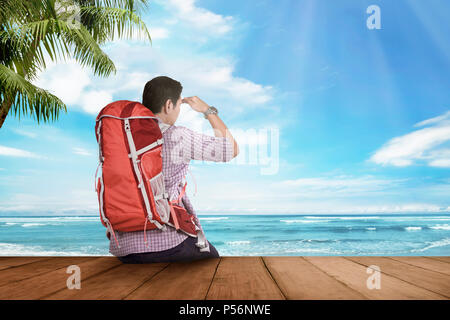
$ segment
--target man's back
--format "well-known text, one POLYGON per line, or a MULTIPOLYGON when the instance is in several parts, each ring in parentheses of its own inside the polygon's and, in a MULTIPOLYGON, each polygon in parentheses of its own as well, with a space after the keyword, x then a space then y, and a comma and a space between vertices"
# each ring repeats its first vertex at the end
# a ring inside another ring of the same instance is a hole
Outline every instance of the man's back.
MULTIPOLYGON (((186 127, 166 124, 162 120, 158 118, 158 122, 163 135, 164 141, 162 150, 163 166, 162 172, 164 177, 165 189, 168 194, 170 200, 177 199, 182 189, 183 183, 183 179, 186 175, 189 169, 190 160, 200 160, 222 162, 230 161, 233 157, 233 145, 230 140, 224 137, 214 137, 196 132, 186 127)), ((147 230, 146 235, 148 242, 147 247, 144 243, 144 231, 124 232, 117 232, 117 239, 121 247, 119 249, 114 241, 110 241, 110 252, 116 256, 124 256, 133 253, 153 252, 166 250, 175 247, 189 237, 185 234, 177 231, 173 228, 167 225, 167 231, 162 231, 158 229, 147 230)), ((180 205, 184 207, 188 213, 193 215, 195 224, 202 230, 202 226, 188 197, 185 193, 180 201, 180 205)))

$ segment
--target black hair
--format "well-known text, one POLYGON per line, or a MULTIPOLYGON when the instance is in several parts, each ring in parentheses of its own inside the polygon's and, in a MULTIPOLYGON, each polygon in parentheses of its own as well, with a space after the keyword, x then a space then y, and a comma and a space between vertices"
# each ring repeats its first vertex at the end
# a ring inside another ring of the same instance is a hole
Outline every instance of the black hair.
POLYGON ((142 102, 143 105, 149 109, 155 114, 161 112, 162 109, 167 100, 170 99, 175 107, 178 100, 181 95, 182 89, 181 83, 175 80, 165 76, 158 76, 147 82, 144 88, 142 102))

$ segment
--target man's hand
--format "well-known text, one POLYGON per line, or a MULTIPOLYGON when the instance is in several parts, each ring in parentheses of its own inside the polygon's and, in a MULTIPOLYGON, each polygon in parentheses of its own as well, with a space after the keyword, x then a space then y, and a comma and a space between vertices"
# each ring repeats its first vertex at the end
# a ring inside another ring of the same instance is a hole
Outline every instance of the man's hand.
POLYGON ((209 107, 209 105, 207 104, 202 100, 196 96, 192 96, 194 97, 187 97, 182 99, 182 103, 186 103, 190 105, 192 109, 198 112, 202 112, 203 113, 207 111, 209 107))

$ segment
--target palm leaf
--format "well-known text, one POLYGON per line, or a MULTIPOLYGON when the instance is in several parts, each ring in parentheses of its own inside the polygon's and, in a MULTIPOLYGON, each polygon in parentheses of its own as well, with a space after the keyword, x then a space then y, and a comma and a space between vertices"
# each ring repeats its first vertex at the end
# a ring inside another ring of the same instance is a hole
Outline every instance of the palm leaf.
POLYGON ((151 43, 151 36, 143 20, 136 14, 125 9, 121 8, 87 6, 81 7, 80 11, 82 22, 91 33, 94 39, 99 43, 103 43, 106 41, 112 41, 116 38, 132 38, 137 35, 144 39, 149 39, 151 43))
POLYGON ((148 0, 71 0, 80 6, 80 20, 81 24, 79 28, 73 28, 61 12, 55 10, 55 0, 0 0, 0 128, 8 112, 12 112, 16 115, 29 114, 35 117, 37 121, 53 119, 58 117, 60 110, 66 111, 66 107, 61 100, 44 89, 34 86, 30 81, 36 78, 38 71, 45 69, 48 56, 52 61, 65 60, 69 57, 74 58, 79 64, 92 68, 95 75, 102 76, 108 76, 116 71, 114 64, 108 56, 100 47, 101 43, 118 38, 130 38, 136 35, 143 36, 151 41, 151 37, 144 23, 138 14, 147 7, 148 0))
POLYGON ((22 57, 32 55, 33 61, 23 61, 26 64, 30 66, 34 62, 35 68, 43 69, 46 67, 45 60, 45 56, 42 50, 44 49, 54 61, 61 59, 66 60, 67 57, 72 57, 78 61, 82 66, 88 66, 93 68, 94 74, 101 76, 108 76, 116 71, 114 64, 110 58, 103 51, 87 29, 81 25, 80 28, 71 28, 66 21, 50 19, 21 24, 13 30, 0 32, 0 43, 10 42, 15 52, 20 52, 22 57), (40 44, 36 46, 32 44, 38 39, 40 44))
POLYGON ((7 100, 11 98, 12 102, 11 110, 20 119, 20 114, 29 114, 30 116, 34 116, 38 123, 43 120, 44 122, 57 119, 61 110, 67 112, 66 106, 64 104, 60 99, 47 91, 34 85, 12 70, 0 64, 0 106, 7 100))

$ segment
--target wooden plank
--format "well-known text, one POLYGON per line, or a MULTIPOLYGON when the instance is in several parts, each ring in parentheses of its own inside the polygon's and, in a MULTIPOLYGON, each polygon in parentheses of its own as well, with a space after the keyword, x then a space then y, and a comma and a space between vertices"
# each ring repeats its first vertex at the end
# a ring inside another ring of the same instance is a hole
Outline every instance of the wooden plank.
POLYGON ((262 257, 222 257, 218 267, 206 299, 209 300, 223 299, 228 300, 233 299, 246 300, 253 299, 257 300, 261 299, 270 300, 283 300, 285 298, 281 291, 265 266, 262 257))
POLYGON ((372 257, 349 257, 348 259, 366 266, 377 265, 382 273, 386 274, 405 281, 411 284, 431 291, 446 297, 450 298, 450 276, 437 272, 425 269, 410 264, 387 258, 389 257, 376 257, 375 259, 372 257))
POLYGON ((204 300, 217 266, 221 258, 208 258, 189 262, 174 262, 142 285, 124 299, 141 299, 164 300, 171 300, 175 299, 182 300, 204 300))
POLYGON ((0 270, 3 270, 8 268, 15 267, 26 264, 51 258, 52 257, 0 257, 0 270))
POLYGON ((32 299, 39 299, 67 287, 67 280, 71 275, 66 272, 69 265, 75 264, 79 266, 81 274, 81 288, 83 288, 83 279, 85 279, 121 264, 121 263, 117 258, 107 257, 97 257, 78 261, 72 260, 70 264, 67 263, 65 258, 56 258, 52 259, 53 263, 59 267, 52 271, 27 279, 10 283, 0 288, 0 299, 21 299, 25 300, 32 299))
POLYGON ((448 275, 450 275, 450 266, 448 263, 435 259, 430 259, 426 257, 400 257, 394 256, 396 257, 389 257, 387 258, 399 261, 420 267, 426 269, 442 273, 448 275))
MULTIPOLYGON (((367 285, 368 278, 374 274, 367 274, 367 267, 348 259, 350 257, 317 257, 309 256, 304 258, 328 274, 370 299, 402 300, 407 299, 419 299, 423 300, 430 299, 447 299, 441 295, 435 293, 408 283, 404 281, 386 274, 381 270, 381 285, 380 289, 369 289, 367 285)), ((378 257, 372 257, 371 263, 375 265, 379 263, 378 257)))
POLYGON ((0 271, 0 287, 6 284, 17 281, 37 276, 41 274, 55 270, 62 267, 66 267, 73 264, 78 264, 91 258, 88 257, 51 257, 53 258, 34 262, 13 268, 8 268, 0 271))
POLYGON ((440 256, 426 256, 426 258, 433 259, 441 261, 448 263, 450 263, 450 257, 440 256))
POLYGON ((309 262, 302 257, 263 257, 263 260, 271 274, 287 299, 293 299, 297 300, 306 299, 323 300, 321 299, 332 300, 339 299, 354 300, 367 299, 362 294, 352 289, 338 281, 309 262))
POLYGON ((45 299, 58 300, 56 299, 73 300, 79 299, 88 300, 94 299, 109 300, 117 300, 122 299, 128 295, 149 279, 166 267, 169 263, 153 263, 149 264, 123 264, 113 268, 105 272, 100 273, 86 280, 82 281, 80 290, 69 290, 67 287, 55 293, 45 297, 45 299))

